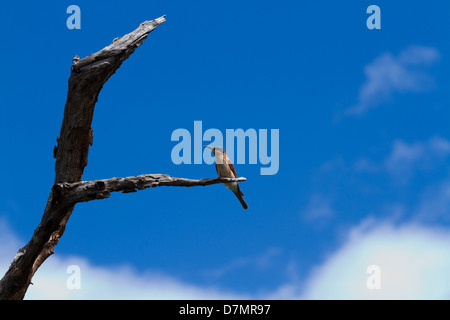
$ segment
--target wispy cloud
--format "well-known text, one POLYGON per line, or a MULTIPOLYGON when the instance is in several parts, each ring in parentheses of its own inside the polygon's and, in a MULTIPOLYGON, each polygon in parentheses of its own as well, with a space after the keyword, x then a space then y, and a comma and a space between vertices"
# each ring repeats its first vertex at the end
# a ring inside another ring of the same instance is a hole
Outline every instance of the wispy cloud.
POLYGON ((313 220, 317 222, 317 220, 329 219, 335 215, 335 211, 332 207, 331 203, 331 199, 329 196, 325 196, 317 193, 312 195, 307 206, 301 215, 307 220, 313 220))
POLYGON ((381 163, 377 163, 366 158, 362 158, 356 161, 354 167, 355 170, 361 172, 378 173, 384 171, 390 174, 397 182, 404 183, 408 181, 417 170, 426 170, 431 169, 444 159, 450 156, 450 141, 444 138, 436 136, 424 141, 418 141, 410 143, 400 139, 394 141, 390 152, 381 163))
POLYGON ((415 213, 415 218, 418 222, 425 223, 433 222, 434 223, 439 222, 443 222, 447 223, 450 222, 450 179, 449 179, 436 185, 431 186, 424 191, 420 197, 417 211, 415 213))
POLYGON ((439 51, 433 47, 417 46, 408 47, 396 56, 388 52, 383 54, 364 67, 364 72, 366 79, 359 92, 358 103, 344 112, 344 115, 360 115, 375 107, 381 103, 388 101, 394 93, 419 92, 426 91, 433 87, 433 79, 428 73, 428 68, 432 65, 439 59, 440 55, 439 51))
POLYGON ((450 141, 440 137, 434 137, 424 142, 417 142, 409 144, 401 140, 394 141, 393 147, 391 153, 385 161, 384 164, 387 170, 393 175, 399 177, 409 178, 409 177, 415 169, 423 169, 431 166, 433 162, 446 157, 450 154, 450 141))
POLYGON ((277 258, 283 251, 279 248, 273 248, 268 249, 260 255, 245 257, 238 258, 231 261, 223 266, 214 269, 203 271, 207 276, 216 277, 221 277, 225 275, 230 272, 234 271, 241 268, 248 267, 255 269, 261 269, 271 267, 269 266, 273 264, 273 260, 277 258))

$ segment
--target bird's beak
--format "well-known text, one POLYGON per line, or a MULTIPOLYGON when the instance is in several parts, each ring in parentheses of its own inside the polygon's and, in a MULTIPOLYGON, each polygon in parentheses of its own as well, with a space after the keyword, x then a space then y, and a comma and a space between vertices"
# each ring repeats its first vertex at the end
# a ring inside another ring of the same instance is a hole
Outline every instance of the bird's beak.
POLYGON ((212 147, 208 146, 202 146, 208 148, 211 150, 212 150, 212 147))

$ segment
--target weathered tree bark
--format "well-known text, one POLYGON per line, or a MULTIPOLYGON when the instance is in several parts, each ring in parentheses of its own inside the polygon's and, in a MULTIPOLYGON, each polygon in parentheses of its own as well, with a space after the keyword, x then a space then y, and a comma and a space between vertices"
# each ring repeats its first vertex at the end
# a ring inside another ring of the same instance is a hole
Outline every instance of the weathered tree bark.
MULTIPOLYGON (((194 180, 172 177, 160 174, 123 178, 116 178, 92 181, 81 181, 82 174, 87 163, 89 148, 93 140, 93 131, 91 127, 95 105, 103 85, 120 66, 147 37, 149 33, 165 21, 165 15, 154 20, 144 22, 134 31, 120 38, 115 39, 112 44, 97 52, 80 60, 77 55, 73 60, 68 87, 68 91, 61 131, 52 155, 56 158, 55 169, 55 179, 42 218, 31 239, 24 247, 19 250, 6 273, 0 281, 0 299, 23 299, 34 274, 43 262, 51 255, 60 238, 64 232, 66 224, 73 210, 76 203, 109 197, 110 192, 131 192, 157 186, 199 186, 230 181, 222 178, 194 180)), ((244 181, 246 178, 239 178, 232 181, 244 181)))
POLYGON ((53 201, 64 202, 66 206, 72 206, 80 202, 87 202, 93 200, 104 199, 109 197, 111 192, 131 193, 136 191, 159 186, 175 186, 182 187, 205 186, 222 183, 231 182, 237 182, 246 181, 246 178, 232 178, 220 177, 212 179, 196 179, 178 178, 163 174, 144 174, 136 177, 114 178, 98 180, 56 184, 52 187, 53 197, 53 201))

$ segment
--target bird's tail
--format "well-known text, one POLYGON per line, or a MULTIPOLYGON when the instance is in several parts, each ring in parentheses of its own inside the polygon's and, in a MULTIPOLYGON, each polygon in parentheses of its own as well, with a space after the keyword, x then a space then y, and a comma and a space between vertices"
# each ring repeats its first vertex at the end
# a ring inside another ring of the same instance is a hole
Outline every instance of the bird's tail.
POLYGON ((248 209, 248 205, 247 204, 243 198, 244 194, 241 192, 239 187, 238 186, 237 191, 234 192, 234 193, 240 202, 244 209, 248 209))

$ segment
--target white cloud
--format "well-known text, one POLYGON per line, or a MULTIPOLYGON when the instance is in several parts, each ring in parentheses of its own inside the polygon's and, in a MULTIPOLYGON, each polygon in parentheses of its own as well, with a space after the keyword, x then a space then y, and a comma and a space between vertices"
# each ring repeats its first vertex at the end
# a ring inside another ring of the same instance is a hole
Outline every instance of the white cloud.
MULTIPOLYGON (((198 286, 181 281, 156 271, 149 271, 145 273, 140 273, 127 266, 113 267, 103 267, 94 265, 82 257, 64 257, 56 253, 48 259, 36 273, 24 299, 244 299, 248 296, 216 288, 198 286), (77 265, 80 269, 80 289, 69 289, 66 284, 67 279, 72 275, 65 270, 71 265, 77 265)), ((5 218, 0 217, 0 277, 5 273, 17 251, 23 244, 10 228, 5 218)))
MULTIPOLYGON (((49 257, 34 276, 24 299, 85 299, 89 300, 106 299, 116 299, 120 300, 133 299, 139 300, 144 299, 148 300, 165 299, 221 300, 260 299, 297 299, 298 295, 293 294, 299 290, 299 286, 291 280, 289 284, 284 284, 272 291, 245 293, 239 293, 216 287, 207 287, 184 282, 159 271, 151 270, 144 272, 139 272, 128 266, 96 266, 83 257, 66 257, 58 254, 56 249, 56 254, 49 257), (67 273, 67 268, 73 265, 79 267, 80 275, 80 289, 69 289, 66 283, 75 274, 71 272, 67 273)), ((0 278, 5 273, 16 252, 24 243, 14 233, 5 218, 0 217, 0 278)), ((280 248, 270 248, 262 254, 246 259, 233 261, 222 269, 213 270, 219 276, 233 269, 249 265, 256 268, 265 268, 270 267, 272 260, 281 254, 280 248)))
POLYGON ((388 222, 380 223, 373 220, 367 220, 360 225, 352 229, 345 244, 313 271, 304 291, 302 297, 306 299, 450 299, 450 276, 448 272, 450 265, 450 252, 448 248, 450 237, 448 230, 427 227, 411 224, 397 227, 388 222), (367 268, 372 264, 380 267, 380 289, 368 289, 366 283, 371 274, 367 274, 367 268))
POLYGON ((403 50, 397 57, 388 52, 378 57, 364 68, 364 72, 366 80, 360 89, 357 105, 350 108, 345 111, 345 115, 360 115, 379 104, 389 100, 393 93, 418 92, 429 90, 433 85, 433 78, 427 74, 427 68, 437 61, 440 55, 437 49, 431 47, 419 46, 411 46, 403 50))
MULTIPOLYGON (((207 287, 186 283, 159 272, 149 271, 144 273, 138 272, 129 267, 105 267, 95 266, 87 260, 79 257, 66 257, 56 254, 49 258, 37 272, 27 293, 26 299, 450 299, 450 273, 450 252, 448 248, 450 241, 450 229, 427 227, 414 223, 397 226, 391 222, 381 222, 374 219, 367 219, 360 224, 350 229, 343 244, 320 264, 305 274, 299 274, 294 262, 290 263, 292 276, 289 280, 271 291, 242 294, 217 288, 207 287), (369 265, 376 265, 380 267, 381 289, 368 289, 366 283, 369 276, 366 272, 369 265), (70 275, 65 272, 69 265, 77 265, 80 269, 80 289, 68 289, 66 283, 70 275)), ((0 251, 0 272, 3 274, 19 245, 17 238, 0 218, 0 240, 4 241, 0 251)), ((278 249, 273 252, 270 250, 260 257, 264 261, 278 254, 278 249)))
POLYGON ((244 299, 244 295, 228 292, 214 288, 205 288, 183 282, 157 272, 139 273, 129 267, 104 267, 94 266, 86 260, 78 257, 64 258, 53 256, 39 269, 33 279, 34 285, 30 286, 26 295, 25 299, 244 299), (67 279, 72 275, 65 272, 70 265, 79 266, 80 274, 80 289, 69 289, 66 284, 67 279))

